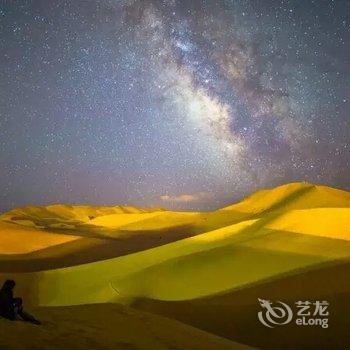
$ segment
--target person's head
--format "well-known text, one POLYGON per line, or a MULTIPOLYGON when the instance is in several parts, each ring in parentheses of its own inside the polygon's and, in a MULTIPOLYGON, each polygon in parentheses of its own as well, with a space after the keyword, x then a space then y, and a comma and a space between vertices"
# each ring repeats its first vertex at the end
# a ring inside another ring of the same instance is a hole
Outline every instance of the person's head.
POLYGON ((6 280, 3 285, 2 289, 6 289, 11 290, 14 288, 16 284, 14 280, 6 280))

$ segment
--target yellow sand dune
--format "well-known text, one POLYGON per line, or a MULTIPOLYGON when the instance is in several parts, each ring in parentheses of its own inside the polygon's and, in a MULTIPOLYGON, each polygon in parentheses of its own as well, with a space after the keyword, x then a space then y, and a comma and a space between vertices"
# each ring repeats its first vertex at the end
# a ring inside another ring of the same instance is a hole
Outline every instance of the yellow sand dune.
POLYGON ((112 214, 99 216, 89 221, 89 223, 93 225, 107 227, 111 228, 115 228, 135 222, 146 220, 160 214, 157 211, 152 213, 146 213, 141 215, 137 213, 138 214, 112 214))
POLYGON ((221 210, 232 210, 240 212, 252 213, 256 214, 263 213, 267 211, 278 210, 305 209, 316 208, 349 207, 350 197, 350 193, 340 190, 324 186, 318 186, 304 182, 302 183, 293 183, 280 186, 272 189, 262 190, 255 193, 238 203, 224 208, 221 210))
POLYGON ((120 214, 134 214, 132 215, 164 211, 163 209, 157 208, 153 208, 145 209, 128 206, 116 206, 112 207, 72 205, 53 204, 55 205, 43 206, 30 206, 22 208, 14 209, 0 216, 0 220, 26 225, 30 222, 36 226, 41 228, 50 227, 51 224, 64 223, 74 225, 87 223, 94 219, 102 216, 120 214))
MULTIPOLYGON (((139 209, 131 207, 98 207, 57 205, 16 209, 0 216, 0 279, 14 278, 17 282, 16 294, 23 296, 28 306, 45 323, 40 329, 28 324, 15 324, 0 320, 0 347, 17 350, 26 346, 18 340, 18 330, 29 346, 35 348, 34 339, 48 349, 64 343, 75 349, 90 347, 112 349, 124 348, 157 349, 179 348, 190 349, 206 348, 239 349, 243 346, 167 319, 137 311, 122 305, 113 305, 105 303, 131 304, 155 313, 164 314, 213 333, 256 346, 275 347, 271 337, 265 337, 258 325, 248 326, 256 316, 256 299, 265 292, 282 291, 287 297, 292 289, 326 293, 335 304, 342 294, 349 295, 348 284, 332 282, 331 289, 321 281, 318 289, 318 276, 325 277, 329 273, 343 280, 347 274, 350 258, 350 194, 339 190, 303 183, 295 183, 256 193, 239 203, 213 212, 173 212, 157 209, 139 209), (259 335, 255 339, 250 336, 255 332, 259 335), (306 287, 315 275, 313 283, 306 287)), ((291 339, 286 335, 279 339, 291 339)))
POLYGON ((291 275, 281 276, 277 279, 272 279, 240 289, 196 299, 176 301, 165 301, 147 298, 135 300, 132 306, 138 309, 145 310, 171 318, 238 342, 255 346, 260 349, 346 349, 348 344, 350 303, 350 281, 348 277, 350 272, 350 261, 318 266, 310 270, 291 275), (307 301, 324 300, 329 303, 329 328, 297 326, 294 322, 272 328, 264 327, 257 318, 257 314, 261 309, 258 302, 258 297, 274 301, 281 300, 292 307, 297 301, 307 301))
POLYGON ((188 224, 194 224, 197 214, 198 213, 175 212, 163 211, 161 212, 141 213, 133 214, 130 213, 126 214, 113 214, 100 216, 90 221, 89 224, 105 228, 117 228, 122 231, 139 232, 145 231, 160 230, 181 226, 188 224))
POLYGON ((113 259, 61 269, 44 271, 30 275, 10 274, 21 280, 22 292, 35 303, 43 305, 62 305, 112 301, 127 302, 134 298, 150 298, 162 300, 181 300, 197 298, 227 291, 245 286, 270 278, 296 272, 300 270, 350 257, 350 242, 343 240, 268 229, 268 228, 255 229, 260 220, 250 220, 236 225, 137 253, 113 259))
POLYGON ((38 230, 35 228, 18 225, 14 225, 0 220, 0 255, 24 254, 40 250, 46 248, 78 240, 82 237, 77 236, 60 234, 50 233, 38 230))
POLYGON ((350 208, 315 208, 317 209, 292 210, 287 212, 280 216, 270 224, 266 226, 273 229, 306 234, 341 239, 346 240, 350 240, 350 226, 349 222, 350 214, 350 208))
MULTIPOLYGON (((15 277, 20 283, 22 291, 33 304, 42 305, 66 305, 115 301, 128 303, 137 298, 150 298, 162 300, 186 300, 199 298, 240 288, 268 279, 295 273, 337 261, 349 259, 350 255, 349 228, 349 218, 350 196, 346 192, 303 183, 282 186, 272 190, 261 192, 236 205, 209 213, 175 213, 166 211, 153 213, 106 214, 102 208, 100 218, 88 220, 98 222, 101 230, 117 225, 116 215, 131 215, 130 219, 122 218, 123 238, 130 243, 143 232, 147 236, 168 228, 173 229, 174 225, 179 224, 180 231, 163 231, 172 236, 175 242, 140 251, 135 248, 134 253, 105 260, 95 262, 55 269, 46 269, 41 265, 41 271, 23 274, 19 271, 15 274, 3 270, 2 277, 15 277), (181 230, 188 230, 187 234, 194 234, 193 237, 182 239, 181 230), (239 215, 239 210, 244 213, 245 220, 239 215), (330 208, 325 208, 329 196, 330 208), (207 232, 201 233, 203 229, 210 227, 207 232), (144 216, 142 220, 135 215, 144 216)), ((53 246, 50 251, 58 260, 60 256, 53 246)), ((56 213, 67 210, 66 206, 62 207, 56 213)), ((79 234, 85 236, 80 225, 79 234)), ((79 244, 73 248, 79 253, 79 244)), ((114 237, 120 237, 117 230, 114 237)), ((136 241, 135 246, 139 245, 141 241, 136 241)), ((9 216, 5 213, 6 222, 9 216)), ((45 208, 40 210, 46 214, 45 208)), ((40 215, 34 210, 36 217, 40 215)), ((92 249, 89 254, 94 254, 92 249)))

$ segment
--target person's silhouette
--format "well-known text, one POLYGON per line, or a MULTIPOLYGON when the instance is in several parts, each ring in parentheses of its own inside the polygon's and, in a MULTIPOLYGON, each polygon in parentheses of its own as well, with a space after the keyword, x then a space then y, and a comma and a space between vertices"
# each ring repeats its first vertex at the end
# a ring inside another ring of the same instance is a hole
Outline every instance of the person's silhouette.
POLYGON ((16 320, 21 318, 25 321, 30 322, 36 324, 42 324, 32 316, 23 310, 23 303, 22 298, 14 297, 13 290, 16 284, 14 280, 6 280, 0 290, 0 316, 10 320, 16 320))

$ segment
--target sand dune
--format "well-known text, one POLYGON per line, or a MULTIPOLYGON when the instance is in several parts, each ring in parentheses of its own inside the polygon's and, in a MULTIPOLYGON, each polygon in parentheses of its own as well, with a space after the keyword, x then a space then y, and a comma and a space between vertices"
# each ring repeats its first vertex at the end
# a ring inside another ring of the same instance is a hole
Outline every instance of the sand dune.
POLYGON ((350 281, 348 277, 350 272, 350 262, 339 262, 329 265, 319 265, 308 271, 301 271, 297 274, 264 281, 245 288, 203 298, 179 301, 163 301, 152 299, 138 299, 134 301, 133 307, 170 317, 223 337, 264 349, 347 349, 350 342, 350 335, 348 331, 348 316, 350 312, 350 281), (257 319, 257 314, 260 309, 257 301, 258 297, 270 300, 281 300, 291 305, 300 300, 327 300, 330 304, 330 327, 326 329, 319 327, 298 327, 293 323, 272 329, 264 327, 257 319))
MULTIPOLYGON (((17 254, 13 256, 12 270, 7 267, 11 264, 11 256, 8 252, 0 258, 0 267, 4 276, 15 272, 18 279, 23 279, 23 288, 30 300, 41 305, 63 305, 124 300, 132 298, 145 297, 167 300, 181 300, 201 297, 234 289, 262 280, 322 263, 349 258, 350 252, 348 213, 350 209, 342 207, 350 196, 345 192, 306 184, 292 184, 252 195, 249 199, 230 207, 210 213, 175 213, 164 211, 135 213, 107 214, 112 208, 93 209, 95 215, 102 214, 88 221, 100 220, 107 228, 120 224, 130 230, 117 230, 114 237, 105 234, 104 239, 91 237, 82 230, 75 229, 81 236, 60 235, 49 230, 36 230, 25 225, 12 224, 14 236, 19 227, 29 230, 27 248, 40 243, 40 237, 47 235, 47 249, 38 250, 37 245, 33 254, 17 254), (227 225, 227 215, 232 212, 233 221, 238 207, 253 208, 250 219, 227 225), (218 228, 186 238, 194 227, 198 230, 206 225, 218 228), (42 270, 35 273, 33 279, 21 276, 21 266, 26 271, 42 270), (53 286, 77 285, 74 289, 64 288, 57 293, 53 286), (325 202, 329 194, 332 208, 316 207, 325 202), (54 268, 61 262, 72 264, 64 268, 54 268), (169 237, 177 242, 169 243, 158 236, 169 237), (179 217, 179 231, 173 229, 179 217), (155 238, 150 246, 141 242, 151 242, 151 237, 155 238), (75 237, 67 242, 63 242, 68 237, 75 237), (57 238, 57 247, 51 244, 57 238), (124 245, 124 253, 118 249, 124 245), (118 214, 122 216, 118 224, 118 214), (183 232, 187 227, 190 232, 183 232), (257 205, 253 204, 255 196, 257 205), (189 286, 187 280, 193 281, 189 286)), ((44 208, 29 208, 20 212, 35 214, 37 222, 48 211, 44 208)), ((67 206, 52 206, 47 210, 68 218, 67 206)), ((74 215, 90 213, 86 207, 73 208, 74 215)), ((12 214, 6 213, 1 219, 7 224, 12 214)), ((1 249, 6 252, 6 240, 1 249)))
POLYGON ((40 327, 22 322, 11 322, 0 319, 0 348, 8 350, 39 349, 45 350, 60 349, 84 350, 89 349, 121 350, 138 349, 161 350, 186 349, 191 350, 203 349, 214 350, 218 349, 227 350, 248 350, 253 348, 220 337, 181 323, 177 321, 114 304, 91 305, 51 308, 37 308, 32 311, 44 322, 40 327))
POLYGON ((233 210, 237 211, 257 214, 275 210, 307 209, 316 208, 345 207, 349 207, 350 195, 348 192, 324 186, 317 185, 319 186, 304 182, 302 183, 293 183, 284 185, 271 189, 263 190, 256 192, 239 203, 224 208, 221 210, 233 210))
POLYGON ((70 242, 74 242, 82 237, 77 236, 52 233, 49 233, 29 226, 15 225, 0 220, 0 255, 10 256, 16 254, 26 254, 44 249, 50 247, 59 245, 70 242))
MULTIPOLYGON (((94 207, 57 205, 45 207, 29 207, 11 211, 0 216, 0 279, 15 278, 18 283, 18 293, 24 296, 30 307, 43 306, 61 306, 107 303, 129 304, 172 317, 219 335, 251 345, 268 347, 273 343, 266 343, 258 336, 255 341, 240 333, 220 330, 218 317, 240 329, 238 321, 249 322, 240 314, 241 306, 249 304, 256 312, 256 299, 233 299, 242 291, 263 291, 260 286, 267 286, 274 281, 275 285, 289 285, 289 291, 304 287, 295 279, 299 276, 327 276, 327 271, 341 271, 350 259, 350 194, 339 190, 303 183, 295 183, 259 192, 236 204, 213 212, 172 212, 164 210, 151 210, 126 207, 94 207), (228 315, 221 301, 224 295, 233 314, 228 315), (190 315, 185 311, 186 307, 194 313, 190 315), (209 300, 208 308, 204 305, 209 300), (203 316, 203 323, 198 321, 203 316)), ((337 295, 349 295, 349 289, 335 279, 332 283, 333 293, 319 287, 314 295, 320 298, 322 293, 327 297, 338 299, 337 295)), ((286 293, 282 287, 271 288, 267 291, 279 290, 286 293)), ((263 332, 257 328, 254 332, 263 332)))

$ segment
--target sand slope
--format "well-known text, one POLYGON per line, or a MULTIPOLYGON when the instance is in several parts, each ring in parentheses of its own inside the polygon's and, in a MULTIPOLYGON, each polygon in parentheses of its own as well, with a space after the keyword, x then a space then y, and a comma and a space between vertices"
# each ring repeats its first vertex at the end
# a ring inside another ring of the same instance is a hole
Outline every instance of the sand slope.
MULTIPOLYGON (((319 264, 350 258, 350 208, 349 193, 303 183, 286 185, 269 191, 260 192, 233 206, 210 213, 176 213, 164 211, 135 213, 136 209, 130 213, 114 214, 106 214, 105 209, 94 209, 93 213, 103 213, 90 221, 99 220, 110 226, 114 223, 114 215, 132 215, 130 220, 123 218, 122 226, 132 225, 132 230, 122 238, 110 238, 102 243, 101 238, 85 237, 83 231, 76 230, 81 236, 63 235, 63 239, 81 237, 71 242, 58 244, 31 254, 1 256, 2 277, 14 276, 21 282, 22 290, 31 303, 42 305, 66 305, 112 301, 127 302, 134 298, 150 298, 162 300, 180 300, 193 299, 244 287, 262 280, 311 268, 319 264), (159 246, 149 249, 141 241, 149 242, 158 228, 175 227, 178 217, 182 227, 184 220, 197 227, 212 226, 217 228, 183 239, 183 231, 163 233, 167 237, 178 241, 168 244, 158 237, 152 243, 159 246), (237 207, 252 210, 248 219, 224 226, 222 220, 226 223, 229 213, 236 220, 237 207), (131 246, 126 256, 117 249, 125 244, 131 246), (73 266, 55 269, 55 263, 70 262, 73 266), (90 261, 92 255, 98 261, 81 265, 73 264, 90 261), (328 195, 331 208, 324 208, 328 195), (20 273, 36 269, 43 270, 27 274, 20 273), (112 251, 115 257, 109 259, 108 251, 112 251), (141 248, 146 250, 133 253, 141 248)), ((8 237, 21 228, 28 230, 28 242, 40 242, 39 237, 46 234, 51 239, 61 239, 57 233, 29 228, 25 225, 12 224, 14 228, 13 233, 0 232, 8 237)), ((66 206, 55 206, 49 210, 57 210, 58 215, 68 217, 66 206)), ((87 208, 72 209, 74 214, 86 215, 87 208)), ((46 212, 45 208, 31 209, 37 217, 46 212)), ((3 224, 8 222, 10 214, 4 214, 3 224)), ((2 245, 6 253, 6 244, 2 245)))
POLYGON ((179 301, 164 301, 148 299, 139 299, 134 302, 134 307, 170 317, 223 337, 264 349, 291 349, 349 349, 350 335, 348 331, 348 316, 350 312, 350 281, 348 277, 350 272, 350 262, 330 265, 320 265, 311 270, 292 275, 264 281, 242 289, 202 298, 179 301), (325 300, 329 302, 329 328, 297 326, 293 323, 273 328, 264 327, 258 320, 257 313, 261 310, 258 303, 258 297, 274 301, 281 300, 291 306, 299 300, 306 301, 325 300))
POLYGON ((251 347, 245 346, 166 318, 114 304, 100 304, 69 307, 49 308, 37 308, 32 311, 44 322, 40 327, 19 321, 13 322, 0 319, 0 348, 8 350, 38 349, 47 350, 55 349, 80 350, 90 349, 107 350, 129 350, 133 349, 166 350, 184 349, 193 350, 201 349, 244 350, 252 349, 251 347))
MULTIPOLYGON (((257 300, 262 286, 275 286, 267 289, 266 298, 278 297, 279 289, 287 301, 314 276, 325 278, 331 273, 336 276, 329 291, 314 283, 307 290, 311 297, 320 298, 324 296, 335 302, 350 298, 348 286, 340 281, 347 278, 344 268, 350 262, 350 194, 339 190, 303 183, 294 183, 259 192, 234 205, 208 213, 191 213, 116 207, 111 208, 59 206, 24 208, 5 213, 0 218, 0 279, 13 278, 18 282, 17 293, 23 296, 29 306, 60 306, 107 303, 131 304, 149 311, 169 316, 213 333, 248 344, 278 349, 278 343, 264 342, 263 330, 257 326, 246 333, 241 329, 257 312, 257 300), (248 300, 236 293, 252 290, 259 292, 248 300), (255 340, 251 338, 254 332, 260 335, 255 340), (230 331, 232 325, 241 331, 230 331), (310 276, 297 281, 297 276, 310 276), (287 285, 289 294, 283 289, 287 285)), ((282 335, 282 347, 287 345, 282 335)))

